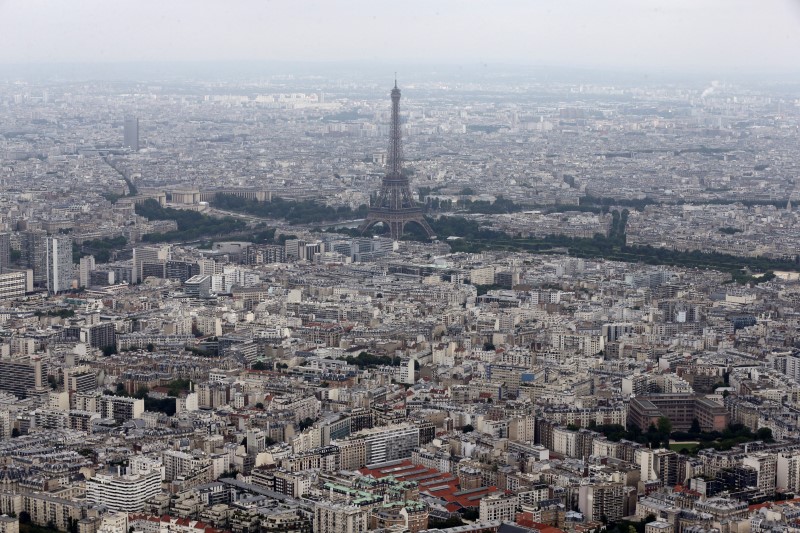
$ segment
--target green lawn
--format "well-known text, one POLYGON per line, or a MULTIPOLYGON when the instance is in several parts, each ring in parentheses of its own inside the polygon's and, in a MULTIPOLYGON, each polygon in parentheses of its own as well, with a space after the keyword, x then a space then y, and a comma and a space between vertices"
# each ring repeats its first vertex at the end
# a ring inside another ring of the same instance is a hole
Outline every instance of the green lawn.
POLYGON ((692 449, 696 445, 700 443, 697 441, 681 441, 679 442, 671 441, 669 447, 672 450, 678 452, 684 448, 692 449))

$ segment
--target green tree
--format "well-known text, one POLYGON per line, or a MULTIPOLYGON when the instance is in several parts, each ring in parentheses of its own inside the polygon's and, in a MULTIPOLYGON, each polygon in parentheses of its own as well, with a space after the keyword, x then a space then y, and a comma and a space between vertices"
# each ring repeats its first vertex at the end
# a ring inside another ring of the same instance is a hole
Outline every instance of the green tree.
POLYGON ((255 404, 255 408, 260 409, 264 409, 264 404, 262 402, 258 402, 255 404))
POLYGON ((756 438, 759 440, 770 442, 773 440, 772 429, 767 427, 762 427, 757 430, 756 434, 756 438))
POLYGON ((691 425, 689 432, 690 434, 697 435, 701 433, 702 431, 701 427, 697 418, 694 418, 691 425))
POLYGON ((672 424, 669 418, 664 416, 660 416, 658 420, 658 432, 664 437, 668 438, 672 431, 672 424))
POLYGON ((465 433, 469 433, 474 431, 475 430, 474 426, 470 424, 467 424, 462 427, 462 432, 465 433))
POLYGON ((310 418, 311 417, 306 417, 306 418, 299 422, 298 426, 301 432, 307 428, 311 427, 314 423, 314 419, 310 418))
POLYGON ((108 357, 114 354, 118 353, 116 345, 112 345, 102 348, 102 352, 105 357, 108 357))

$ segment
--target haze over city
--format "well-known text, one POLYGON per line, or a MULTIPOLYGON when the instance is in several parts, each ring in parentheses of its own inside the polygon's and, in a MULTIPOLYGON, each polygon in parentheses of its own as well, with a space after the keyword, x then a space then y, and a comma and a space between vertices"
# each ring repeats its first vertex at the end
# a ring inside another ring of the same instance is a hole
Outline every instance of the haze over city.
POLYGON ((6 0, 0 3, 0 63, 92 63, 158 61, 241 61, 322 62, 365 61, 386 63, 495 64, 685 71, 736 72, 752 70, 797 72, 796 50, 800 49, 800 4, 792 0, 747 1, 743 0, 604 1, 572 0, 561 2, 510 0, 491 2, 450 0, 394 2, 358 0, 288 2, 177 0, 163 3, 154 0, 109 2, 98 0, 63 2, 32 0, 6 0))

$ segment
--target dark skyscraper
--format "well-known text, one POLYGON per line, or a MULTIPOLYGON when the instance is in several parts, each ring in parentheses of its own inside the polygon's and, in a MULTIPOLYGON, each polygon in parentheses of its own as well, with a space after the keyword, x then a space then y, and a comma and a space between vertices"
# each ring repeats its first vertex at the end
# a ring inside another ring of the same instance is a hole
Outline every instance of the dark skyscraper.
POLYGON ((388 153, 387 170, 382 182, 378 197, 372 204, 365 220, 359 228, 362 233, 375 224, 380 223, 388 225, 392 239, 399 239, 404 231, 405 225, 411 222, 419 224, 429 237, 433 237, 434 233, 423 216, 422 210, 417 204, 411 192, 408 178, 403 174, 402 163, 401 127, 399 113, 399 104, 401 93, 396 83, 391 93, 392 106, 391 115, 390 140, 388 153))
POLYGON ((139 151, 139 121, 137 117, 128 116, 124 120, 124 141, 123 146, 129 148, 133 151, 139 151))
POLYGON ((5 272, 10 266, 10 237, 11 237, 9 233, 0 233, 0 273, 5 272))

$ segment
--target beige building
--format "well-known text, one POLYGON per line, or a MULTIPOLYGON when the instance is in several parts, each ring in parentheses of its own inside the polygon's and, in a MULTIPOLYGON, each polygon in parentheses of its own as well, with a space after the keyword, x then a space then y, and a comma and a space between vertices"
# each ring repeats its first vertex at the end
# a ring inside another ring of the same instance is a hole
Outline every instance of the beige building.
POLYGON ((516 514, 516 510, 518 503, 518 495, 506 495, 498 493, 485 497, 480 500, 479 511, 479 518, 481 522, 485 522, 498 520, 503 522, 510 521, 514 521, 516 514))
POLYGON ((19 533, 19 520, 15 517, 13 518, 3 514, 0 518, 0 533, 19 533))
POLYGON ((315 502, 313 531, 316 533, 360 533, 369 531, 368 519, 370 514, 369 509, 353 505, 349 505, 324 501, 315 502))

